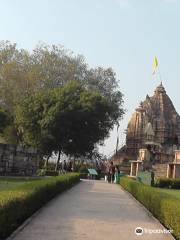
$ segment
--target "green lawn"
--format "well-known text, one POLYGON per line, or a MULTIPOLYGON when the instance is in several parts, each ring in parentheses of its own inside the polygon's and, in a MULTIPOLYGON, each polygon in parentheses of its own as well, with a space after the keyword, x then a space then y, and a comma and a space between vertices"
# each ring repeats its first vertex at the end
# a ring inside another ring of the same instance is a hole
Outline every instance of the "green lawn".
POLYGON ((21 181, 17 182, 19 181, 12 182, 14 181, 7 182, 9 181, 0 181, 0 192, 6 190, 11 190, 17 187, 18 186, 22 185, 24 183, 26 182, 21 181))
POLYGON ((12 178, 4 177, 0 177, 0 192, 3 191, 7 190, 11 190, 19 186, 25 184, 23 183, 34 181, 34 178, 33 180, 29 178, 12 178))
POLYGON ((177 198, 180 199, 180 190, 171 189, 173 190, 169 189, 158 188, 159 191, 164 192, 168 194, 172 195, 172 196, 177 198))

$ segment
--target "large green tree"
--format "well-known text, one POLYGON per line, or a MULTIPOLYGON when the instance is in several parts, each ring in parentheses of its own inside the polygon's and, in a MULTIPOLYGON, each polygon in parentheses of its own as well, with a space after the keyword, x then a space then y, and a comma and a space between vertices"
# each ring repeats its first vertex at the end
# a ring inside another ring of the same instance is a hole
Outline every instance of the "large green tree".
POLYGON ((114 72, 111 68, 103 68, 99 67, 95 68, 89 68, 88 64, 85 61, 84 57, 80 55, 75 55, 71 52, 60 45, 56 46, 56 45, 49 46, 45 44, 39 44, 31 53, 23 49, 18 49, 16 44, 13 44, 7 41, 0 41, 0 97, 8 109, 12 112, 14 106, 21 101, 23 96, 29 93, 33 93, 43 89, 51 89, 63 86, 72 80, 79 81, 88 89, 98 91, 103 95, 108 97, 109 101, 114 101, 114 97, 117 101, 122 101, 122 96, 118 88, 118 81, 114 72))
MULTIPOLYGON (((122 107, 123 97, 119 89, 119 83, 115 73, 111 68, 90 68, 86 62, 83 56, 74 54, 60 45, 54 45, 50 46, 42 43, 30 52, 24 49, 19 49, 16 44, 6 41, 0 41, 0 104, 8 111, 11 116, 11 124, 4 133, 8 142, 28 144, 32 145, 44 150, 47 154, 51 151, 52 147, 51 143, 56 140, 50 131, 41 125, 48 121, 48 117, 44 119, 44 115, 49 116, 46 110, 49 109, 49 105, 54 105, 53 101, 57 101, 54 96, 58 95, 62 88, 73 80, 81 85, 81 88, 87 89, 88 93, 84 93, 84 98, 88 101, 98 99, 97 93, 106 100, 106 105, 109 106, 109 115, 112 123, 111 128, 113 124, 117 124, 124 112, 122 107), (24 110, 24 114, 28 116, 25 124, 19 113, 24 110), (91 91, 94 95, 88 95, 91 91), (33 117, 31 113, 35 114, 33 117)), ((71 144, 66 144, 66 150, 64 146, 64 151, 74 152, 75 147, 73 138, 69 140, 71 144)), ((74 122, 78 122, 78 115, 74 111, 73 116, 74 122)), ((97 115, 91 115, 91 119, 96 120, 97 115)), ((54 109, 54 113, 58 112, 58 108, 54 109)), ((71 134, 73 134, 74 129, 71 129, 71 134)), ((86 116, 89 114, 87 110, 86 116)))
POLYGON ((45 91, 43 90, 38 92, 33 95, 31 94, 26 96, 21 103, 16 105, 15 110, 15 125, 19 136, 21 136, 19 139, 21 144, 29 145, 39 149, 43 153, 49 155, 53 150, 54 145, 54 141, 53 137, 49 131, 49 129, 44 126, 46 119, 49 115, 48 111, 56 102, 55 97, 50 90, 45 91), (53 148, 52 146, 53 143, 53 148))
POLYGON ((93 151, 95 145, 108 136, 109 130, 113 128, 114 122, 111 112, 111 107, 108 102, 106 98, 101 95, 100 93, 87 90, 80 84, 76 82, 71 82, 64 87, 60 89, 56 89, 53 91, 56 96, 57 102, 50 110, 49 119, 46 123, 52 130, 53 134, 59 143, 59 147, 58 151, 61 152, 61 151, 67 154, 77 156, 85 155, 93 151))
POLYGON ((110 130, 113 126, 117 119, 114 114, 112 106, 106 97, 102 96, 99 92, 91 91, 87 89, 80 83, 73 81, 67 84, 63 87, 45 91, 44 90, 34 95, 31 95, 24 100, 23 104, 18 105, 16 109, 16 123, 22 133, 24 143, 36 147, 49 154, 53 151, 58 151, 59 155, 58 162, 60 159, 60 155, 62 152, 74 156, 86 155, 93 151, 95 145, 106 138, 110 130))

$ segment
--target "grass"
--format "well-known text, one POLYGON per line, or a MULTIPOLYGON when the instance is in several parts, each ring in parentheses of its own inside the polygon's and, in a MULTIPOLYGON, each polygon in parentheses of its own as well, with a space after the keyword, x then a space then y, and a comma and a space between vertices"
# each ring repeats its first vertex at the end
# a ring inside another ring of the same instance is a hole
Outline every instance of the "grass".
POLYGON ((0 192, 3 191, 8 190, 12 190, 17 187, 25 183, 24 181, 15 182, 11 181, 13 182, 4 181, 0 181, 0 192))
POLYGON ((33 178, 27 177, 28 178, 18 177, 20 178, 16 177, 17 178, 9 177, 0 177, 0 192, 8 190, 12 190, 26 183, 31 182, 35 180, 38 180, 33 178))

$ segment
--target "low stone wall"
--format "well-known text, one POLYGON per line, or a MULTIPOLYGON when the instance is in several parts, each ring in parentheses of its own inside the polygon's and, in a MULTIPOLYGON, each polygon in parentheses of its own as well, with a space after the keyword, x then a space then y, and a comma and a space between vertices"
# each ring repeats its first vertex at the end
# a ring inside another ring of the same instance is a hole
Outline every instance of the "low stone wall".
POLYGON ((36 150, 32 148, 29 148, 20 146, 4 144, 0 144, 0 175, 11 175, 30 176, 35 174, 37 170, 38 166, 38 155, 36 150))
POLYGON ((180 178, 180 165, 176 165, 176 172, 175 176, 176 178, 180 178))
POLYGON ((154 164, 152 168, 153 171, 155 175, 155 178, 165 178, 167 175, 167 164, 162 164, 164 163, 160 164, 154 164))

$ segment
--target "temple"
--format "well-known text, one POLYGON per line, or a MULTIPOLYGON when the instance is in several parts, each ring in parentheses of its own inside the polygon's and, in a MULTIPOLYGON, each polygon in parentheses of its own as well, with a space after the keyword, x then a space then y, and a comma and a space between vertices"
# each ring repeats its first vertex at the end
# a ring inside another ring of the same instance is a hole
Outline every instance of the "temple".
POLYGON ((141 102, 139 107, 135 111, 132 116, 129 122, 127 127, 126 144, 126 154, 132 159, 136 159, 139 153, 139 149, 148 148, 156 152, 156 160, 159 161, 163 152, 163 157, 164 161, 170 161, 174 151, 180 148, 180 116, 176 111, 174 106, 171 100, 167 94, 164 87, 161 83, 156 89, 152 98, 147 95, 145 101, 141 102))

